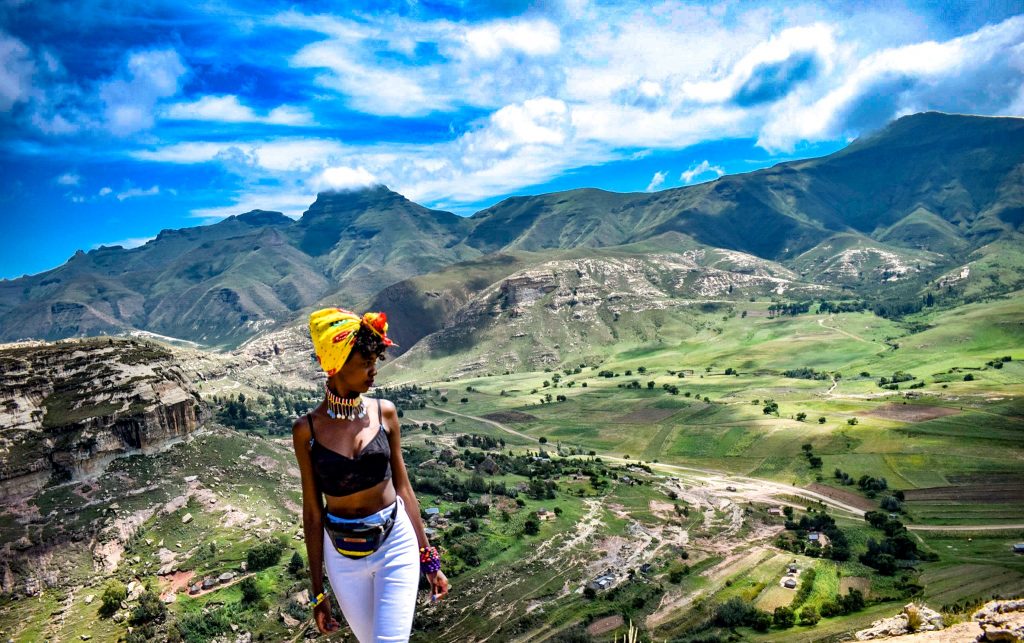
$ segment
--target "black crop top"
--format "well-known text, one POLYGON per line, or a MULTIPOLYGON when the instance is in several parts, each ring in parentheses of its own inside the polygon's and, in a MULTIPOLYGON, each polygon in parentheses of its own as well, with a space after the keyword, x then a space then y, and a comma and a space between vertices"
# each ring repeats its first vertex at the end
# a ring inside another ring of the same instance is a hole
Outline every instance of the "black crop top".
POLYGON ((383 426, 380 404, 378 399, 378 432, 374 437, 353 459, 326 447, 317 441, 311 415, 307 415, 311 436, 310 444, 312 468, 314 479, 320 492, 330 496, 340 497, 350 495, 371 488, 392 477, 390 461, 391 453, 387 434, 383 426))

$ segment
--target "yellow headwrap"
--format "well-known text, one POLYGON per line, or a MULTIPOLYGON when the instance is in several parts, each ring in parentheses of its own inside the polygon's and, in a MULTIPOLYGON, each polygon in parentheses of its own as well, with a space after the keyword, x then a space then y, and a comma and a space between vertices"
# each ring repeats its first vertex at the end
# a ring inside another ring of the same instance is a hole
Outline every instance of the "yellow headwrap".
POLYGON ((344 365, 353 348, 359 328, 363 323, 382 339, 386 347, 395 345, 387 335, 388 325, 385 313, 381 312, 374 313, 368 312, 361 317, 350 311, 339 308, 325 308, 312 313, 309 320, 310 332, 317 359, 322 369, 331 377, 344 365))

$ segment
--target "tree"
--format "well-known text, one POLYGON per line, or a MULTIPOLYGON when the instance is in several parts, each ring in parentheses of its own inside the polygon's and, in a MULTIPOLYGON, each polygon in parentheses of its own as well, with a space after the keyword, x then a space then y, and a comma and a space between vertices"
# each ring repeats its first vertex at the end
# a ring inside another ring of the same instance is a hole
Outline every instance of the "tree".
POLYGON ((852 417, 847 420, 848 425, 853 426, 858 424, 859 422, 857 418, 856 417, 852 417))
POLYGON ((539 439, 539 443, 541 444, 545 444, 549 441, 548 440, 545 436, 541 436, 539 439))
POLYGON ((140 595, 138 604, 132 611, 129 621, 132 625, 143 625, 149 623, 163 621, 166 616, 167 610, 164 604, 155 593, 147 589, 140 595))
POLYGON ((822 416, 818 418, 818 422, 819 424, 823 424, 826 422, 826 418, 823 416, 822 416))
POLYGON ((258 602, 262 597, 262 592, 255 579, 253 576, 248 576, 242 580, 239 586, 242 593, 242 604, 253 604, 258 602))
POLYGON ((102 617, 111 617, 120 607, 121 602, 127 597, 127 591, 125 585, 121 582, 117 580, 111 580, 107 584, 102 595, 99 613, 102 617))
POLYGON ((806 419, 807 415, 805 412, 798 412, 795 417, 796 420, 802 422, 806 419))
POLYGON ((773 618, 773 622, 775 626, 781 629, 787 629, 792 627, 795 623, 795 616, 793 611, 787 607, 778 607, 774 609, 773 618))
POLYGON ((655 382, 653 381, 648 381, 647 384, 647 388, 649 389, 653 389, 655 385, 655 382))
POLYGON ((820 617, 816 608, 812 605, 803 608, 800 613, 800 624, 806 626, 812 626, 816 624, 820 621, 820 617))
POLYGON ((279 561, 283 548, 280 542, 276 540, 271 541, 258 544, 248 551, 247 556, 247 569, 250 571, 258 571, 276 565, 279 561))
POLYGON ((293 551, 288 567, 288 571, 294 576, 299 576, 304 568, 304 562, 301 556, 297 551, 293 551))
POLYGON ((540 525, 538 519, 534 516, 529 516, 524 523, 523 533, 527 535, 535 535, 539 533, 540 525))
POLYGON ((772 615, 765 611, 761 610, 756 610, 752 620, 751 626, 755 631, 762 632, 768 631, 772 623, 772 615))

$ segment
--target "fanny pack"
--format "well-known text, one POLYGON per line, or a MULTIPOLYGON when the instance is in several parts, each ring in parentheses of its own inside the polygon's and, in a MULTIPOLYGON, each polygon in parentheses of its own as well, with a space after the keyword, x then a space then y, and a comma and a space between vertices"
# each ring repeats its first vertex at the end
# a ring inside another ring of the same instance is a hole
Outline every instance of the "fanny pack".
POLYGON ((374 553, 381 547, 389 535, 395 523, 398 510, 398 503, 396 502, 389 517, 382 522, 376 524, 366 521, 341 518, 325 512, 324 527, 338 553, 348 558, 359 559, 374 553))

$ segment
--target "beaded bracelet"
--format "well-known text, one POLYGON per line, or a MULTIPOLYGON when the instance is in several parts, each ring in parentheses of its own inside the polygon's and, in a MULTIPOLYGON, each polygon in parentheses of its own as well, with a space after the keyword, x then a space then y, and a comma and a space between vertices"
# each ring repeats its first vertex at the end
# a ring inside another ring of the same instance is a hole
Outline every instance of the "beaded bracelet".
POLYGON ((329 593, 326 589, 318 594, 315 598, 310 601, 309 606, 312 610, 315 608, 326 599, 329 593))
POLYGON ((440 570, 441 564, 439 552, 436 547, 430 546, 431 547, 420 548, 420 559, 421 571, 426 574, 435 573, 440 570))

